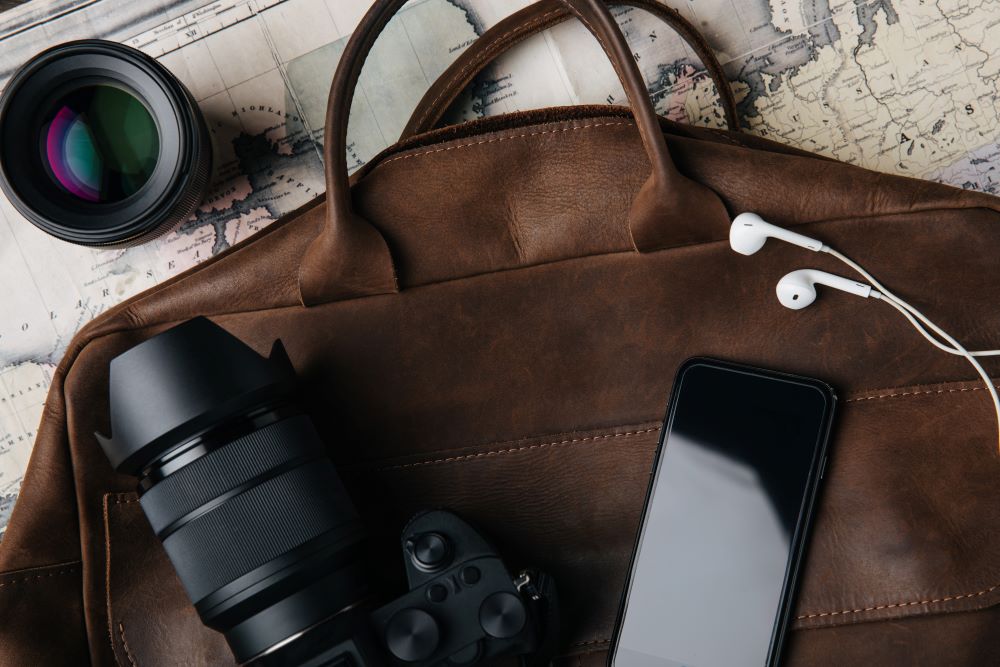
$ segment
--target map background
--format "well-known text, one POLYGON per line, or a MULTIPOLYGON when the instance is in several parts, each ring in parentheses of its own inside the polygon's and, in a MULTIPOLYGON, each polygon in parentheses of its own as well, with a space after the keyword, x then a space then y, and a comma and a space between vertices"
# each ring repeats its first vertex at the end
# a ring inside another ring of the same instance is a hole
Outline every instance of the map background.
MULTIPOLYGON (((212 194, 194 217, 160 240, 129 250, 94 251, 59 242, 34 229, 0 197, 0 396, 0 533, 6 524, 21 482, 51 374, 70 339, 83 324, 113 305, 231 246, 323 192, 322 120, 334 68, 348 36, 371 0, 142 0, 37 0, 0 16, 0 88, 16 67, 42 48, 70 39, 98 36, 128 43, 158 58, 190 88, 210 123, 215 159, 212 194)), ((996 108, 1000 70, 1000 3, 969 0, 669 0, 672 5, 703 30, 735 88, 748 131, 862 166, 996 193, 1000 128, 996 108)), ((395 139, 425 89, 477 35, 530 0, 412 0, 390 25, 367 64, 351 116, 348 161, 354 170, 395 139)), ((597 44, 580 26, 568 22, 519 46, 481 76, 452 113, 454 120, 551 105, 624 101, 623 93, 597 44)), ((639 11, 621 7, 614 11, 628 38, 661 114, 711 127, 723 125, 713 86, 691 52, 666 27, 639 11)))

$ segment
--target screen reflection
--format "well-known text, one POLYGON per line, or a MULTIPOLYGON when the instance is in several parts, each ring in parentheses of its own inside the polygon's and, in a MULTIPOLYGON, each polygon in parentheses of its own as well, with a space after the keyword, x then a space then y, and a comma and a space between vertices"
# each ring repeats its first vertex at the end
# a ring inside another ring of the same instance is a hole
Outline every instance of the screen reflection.
POLYGON ((825 430, 826 395, 816 387, 712 366, 694 365, 683 374, 672 421, 654 476, 654 486, 635 560, 625 615, 618 640, 615 663, 616 667, 761 667, 766 664, 779 607, 794 534, 804 502, 813 458, 825 430))

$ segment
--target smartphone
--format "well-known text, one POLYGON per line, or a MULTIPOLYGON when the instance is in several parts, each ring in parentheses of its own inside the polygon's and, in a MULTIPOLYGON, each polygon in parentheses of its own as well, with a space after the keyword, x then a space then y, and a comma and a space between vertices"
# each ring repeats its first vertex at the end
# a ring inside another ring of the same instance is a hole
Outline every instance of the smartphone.
POLYGON ((826 448, 837 397, 830 386, 818 380, 704 358, 688 360, 678 371, 655 459, 645 505, 609 653, 611 667, 772 667, 778 663, 817 493, 826 462, 826 448))

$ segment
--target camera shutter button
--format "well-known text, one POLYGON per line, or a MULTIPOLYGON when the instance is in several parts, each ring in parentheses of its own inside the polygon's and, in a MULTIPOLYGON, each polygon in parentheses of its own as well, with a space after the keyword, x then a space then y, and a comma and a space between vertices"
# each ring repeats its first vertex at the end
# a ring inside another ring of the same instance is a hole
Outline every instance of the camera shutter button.
POLYGON ((415 662, 427 659, 432 655, 438 647, 440 636, 438 624, 430 614, 420 609, 414 608, 409 608, 396 613, 390 620, 385 630, 385 642, 391 654, 403 662, 415 662))
POLYGON ((522 630, 526 622, 526 612, 523 601, 517 596, 508 592, 497 592, 485 599, 480 607, 479 616, 480 625, 485 632, 492 637, 499 639, 507 639, 515 636, 522 630))
POLYGON ((414 538, 412 545, 412 556, 414 563, 420 570, 433 571, 441 568, 449 561, 451 549, 448 540, 438 533, 425 533, 414 538))

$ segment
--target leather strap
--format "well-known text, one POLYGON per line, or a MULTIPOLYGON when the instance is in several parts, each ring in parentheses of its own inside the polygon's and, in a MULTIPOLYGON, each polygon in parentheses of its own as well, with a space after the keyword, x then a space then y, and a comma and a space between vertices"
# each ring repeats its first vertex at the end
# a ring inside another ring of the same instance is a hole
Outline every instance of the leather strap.
MULTIPOLYGON (((570 14, 558 0, 540 0, 503 20, 491 28, 465 50, 462 54, 437 80, 421 100, 402 133, 400 141, 433 129, 440 123, 442 117, 462 92, 486 66, 524 40, 572 18, 570 14)), ((735 96, 714 51, 697 29, 674 9, 666 6, 655 0, 605 0, 612 5, 629 5, 649 12, 669 25, 691 48, 703 63, 719 94, 728 130, 735 132, 741 131, 735 96)))
MULTIPOLYGON (((376 0, 352 35, 338 65, 330 91, 325 126, 324 155, 326 164, 327 218, 320 233, 307 249, 298 273, 301 302, 308 305, 361 296, 390 293, 399 289, 394 263, 382 233, 354 211, 345 156, 349 115, 361 69, 378 35, 407 0, 376 0)), ((633 200, 628 217, 633 246, 642 252, 718 236, 729 225, 729 216, 719 196, 708 188, 680 174, 672 160, 646 87, 623 34, 602 0, 558 0, 595 35, 618 74, 627 95, 652 172, 633 200)))

